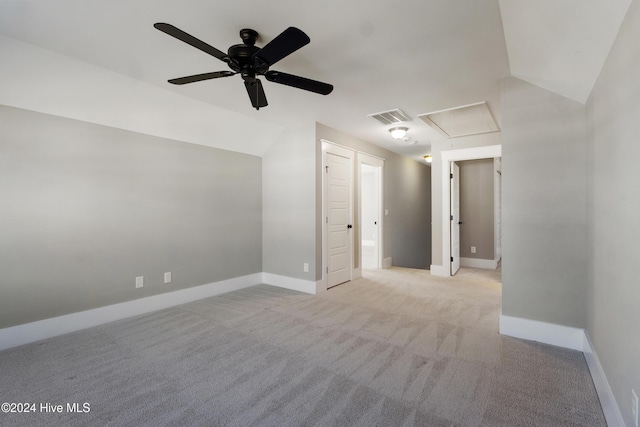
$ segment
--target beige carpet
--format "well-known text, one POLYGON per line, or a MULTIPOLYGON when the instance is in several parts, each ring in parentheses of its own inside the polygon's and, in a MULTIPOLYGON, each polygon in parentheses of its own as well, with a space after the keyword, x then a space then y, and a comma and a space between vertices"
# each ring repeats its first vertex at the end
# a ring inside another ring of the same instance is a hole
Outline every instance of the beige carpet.
POLYGON ((316 297, 262 285, 0 352, 0 401, 13 402, 90 403, 90 413, 66 413, 0 414, 0 425, 156 425, 300 426, 606 426, 584 357, 581 353, 498 335, 501 284, 499 271, 463 269, 453 278, 434 278, 426 270, 394 269, 365 272, 365 277, 337 287, 316 297))

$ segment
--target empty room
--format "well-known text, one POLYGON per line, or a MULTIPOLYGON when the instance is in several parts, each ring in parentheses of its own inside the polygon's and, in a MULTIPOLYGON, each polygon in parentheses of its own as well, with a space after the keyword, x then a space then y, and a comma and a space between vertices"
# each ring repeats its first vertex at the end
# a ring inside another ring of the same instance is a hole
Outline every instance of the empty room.
POLYGON ((0 425, 449 426, 638 426, 640 383, 640 285, 638 277, 640 200, 635 196, 640 178, 640 6, 637 1, 440 0, 381 2, 202 1, 2 0, 0 12, 0 425))

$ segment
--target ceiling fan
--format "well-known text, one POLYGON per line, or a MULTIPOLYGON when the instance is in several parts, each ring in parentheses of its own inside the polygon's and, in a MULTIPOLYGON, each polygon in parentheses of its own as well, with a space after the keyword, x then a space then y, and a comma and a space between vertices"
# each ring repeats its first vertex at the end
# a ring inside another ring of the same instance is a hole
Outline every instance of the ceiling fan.
POLYGON ((179 85, 240 74, 244 80, 245 86, 253 107, 257 109, 268 105, 261 81, 257 77, 261 75, 269 81, 305 90, 324 95, 331 93, 333 89, 332 85, 302 77, 268 69, 271 66, 310 42, 309 37, 300 29, 293 27, 289 27, 262 48, 255 47, 255 43, 258 37, 258 33, 251 29, 241 29, 240 34, 243 43, 231 46, 227 54, 168 23, 156 23, 153 27, 198 49, 213 56, 226 63, 232 71, 219 71, 188 76, 168 80, 169 83, 179 85))

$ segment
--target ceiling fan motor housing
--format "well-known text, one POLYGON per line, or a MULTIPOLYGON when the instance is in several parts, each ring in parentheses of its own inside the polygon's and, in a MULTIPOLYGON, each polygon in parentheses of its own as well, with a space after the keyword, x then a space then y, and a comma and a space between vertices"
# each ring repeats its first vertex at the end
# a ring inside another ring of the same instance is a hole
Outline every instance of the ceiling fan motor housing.
POLYGON ((244 43, 231 46, 228 50, 228 55, 230 59, 228 63, 230 68, 240 73, 246 81, 254 81, 256 74, 264 74, 268 69, 268 64, 263 64, 253 56, 262 49, 254 46, 259 34, 254 30, 250 29, 242 29, 239 34, 244 43))

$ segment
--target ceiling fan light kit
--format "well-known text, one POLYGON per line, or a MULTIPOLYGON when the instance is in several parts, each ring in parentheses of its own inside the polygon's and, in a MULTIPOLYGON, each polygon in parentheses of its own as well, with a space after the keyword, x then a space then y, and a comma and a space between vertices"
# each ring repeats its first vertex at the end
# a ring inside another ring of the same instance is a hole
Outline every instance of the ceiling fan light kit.
POLYGON ((187 76, 168 80, 169 83, 180 85, 206 80, 232 76, 238 74, 243 78, 245 86, 253 107, 257 110, 268 105, 261 80, 256 77, 262 75, 268 81, 324 95, 331 93, 333 89, 333 85, 306 78, 269 69, 272 65, 309 43, 310 39, 303 31, 294 27, 289 27, 262 48, 254 46, 259 34, 251 29, 241 29, 240 34, 243 43, 231 46, 227 54, 168 23, 155 23, 155 28, 212 56, 226 63, 232 71, 220 71, 187 76))

